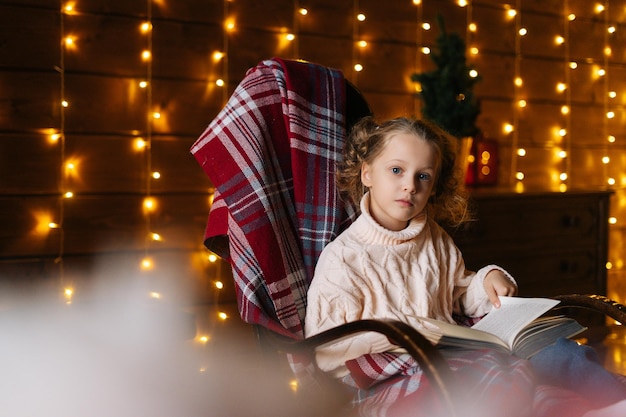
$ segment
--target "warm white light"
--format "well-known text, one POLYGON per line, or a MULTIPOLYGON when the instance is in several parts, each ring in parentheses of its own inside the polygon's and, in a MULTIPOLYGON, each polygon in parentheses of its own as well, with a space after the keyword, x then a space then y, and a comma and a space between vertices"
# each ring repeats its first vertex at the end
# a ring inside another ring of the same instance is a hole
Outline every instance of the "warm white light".
POLYGON ((565 159, 567 156, 567 152, 565 150, 561 150, 557 152, 557 156, 562 159, 565 159))
POLYGON ((356 16, 357 20, 361 21, 361 22, 366 20, 366 16, 364 14, 360 13, 356 16))
POLYGON ((569 114, 570 110, 569 106, 565 105, 564 104, 561 108, 561 113, 565 115, 568 114, 569 114))
POLYGON ((614 143, 616 140, 615 136, 611 135, 609 135, 607 139, 609 141, 607 142, 614 143))
POLYGON ((617 222, 617 218, 615 217, 609 217, 608 221, 610 225, 611 224, 616 224, 617 222))
POLYGON ((606 75, 606 70, 602 68, 599 68, 597 71, 597 75, 601 77, 606 75))
POLYGON ((354 65, 354 70, 358 72, 362 71, 363 70, 363 66, 362 65, 357 63, 357 64, 354 65))
POLYGON ((616 29, 615 26, 611 26, 607 28, 607 31, 611 34, 615 33, 616 29))
POLYGON ((557 82, 556 88, 558 92, 562 92, 566 90, 567 89, 567 85, 565 83, 559 82, 558 84, 557 82))
POLYGON ((565 41, 564 37, 563 37, 559 35, 555 37, 555 43, 558 45, 560 45, 564 43, 565 41))
POLYGON ((521 87, 523 85, 523 81, 521 77, 517 77, 514 79, 514 83, 517 87, 521 87))
POLYGON ((213 60, 216 61, 220 61, 225 55, 223 52, 219 51, 215 51, 212 55, 213 60))
POLYGON ((527 29, 525 28, 520 28, 518 32, 520 36, 525 36, 527 33, 527 29))
POLYGON ((507 11, 507 15, 512 18, 513 16, 514 18, 517 14, 517 11, 514 9, 510 9, 507 11))
POLYGON ((515 175, 516 179, 520 181, 522 181, 525 177, 524 173, 522 172, 517 172, 515 175))
POLYGON ((61 105, 63 105, 61 106, 65 108, 69 107, 69 102, 66 100, 62 100, 61 105))
POLYGON ((219 312, 218 315, 219 319, 224 320, 225 320, 229 317, 228 316, 225 312, 219 312))
POLYGON ((208 258, 209 262, 213 263, 217 261, 218 257, 214 254, 212 253, 208 255, 208 258))
POLYGON ((521 108, 525 108, 527 105, 527 104, 526 100, 522 99, 521 98, 518 102, 518 106, 521 108))
POLYGON ((615 185, 616 182, 614 178, 608 178, 607 183, 610 185, 615 185))
POLYGON ((559 136, 563 137, 567 135, 567 130, 563 128, 559 129, 559 133, 558 131, 559 136))
POLYGON ((602 159, 602 163, 604 164, 608 164, 610 161, 610 157, 608 156, 604 156, 602 159))
POLYGON ((146 197, 143 202, 143 206, 146 211, 151 211, 155 209, 156 207, 156 201, 154 198, 150 197, 146 197))
POLYGON ((597 3, 594 9, 596 13, 600 13, 600 12, 604 11, 605 8, 603 4, 597 3))
POLYGON ((160 119, 162 115, 161 114, 160 112, 156 111, 152 113, 152 115, 154 119, 160 119))
POLYGON ((568 20, 570 21, 574 21, 576 19, 576 15, 574 13, 570 13, 568 16, 568 20))
POLYGON ((470 77, 475 78, 479 76, 477 75, 479 75, 477 70, 473 69, 469 71, 469 73, 470 77))
POLYGON ((222 79, 217 79, 215 82, 215 84, 219 87, 223 87, 225 85, 225 81, 222 79))
POLYGON ((609 111, 608 113, 607 111, 606 117, 609 119, 613 119, 615 117, 615 113, 613 111, 609 111))
POLYGON ((606 56, 610 56, 612 55, 612 51, 611 47, 607 46, 604 49, 604 53, 606 56))
POLYGON ((161 238, 160 234, 156 233, 152 233, 151 235, 151 239, 154 241, 161 241, 162 238, 161 238))
POLYGON ((469 31, 474 32, 478 31, 477 30, 477 26, 476 23, 471 22, 468 26, 469 31))
POLYGON ((458 4, 460 7, 464 7, 468 5, 468 1, 466 0, 458 0, 458 4))
POLYGON ((470 54, 474 55, 478 55, 479 51, 480 50, 476 47, 471 47, 470 50, 470 54))
POLYGON ((149 270, 153 268, 153 262, 151 258, 150 257, 146 257, 142 259, 141 264, 141 269, 145 270, 149 270))
POLYGON ((614 91, 610 91, 608 94, 609 98, 613 99, 617 97, 617 93, 614 91))
POLYGON ((160 179, 161 177, 161 176, 160 172, 156 171, 154 171, 151 176, 152 176, 153 179, 160 179))
POLYGON ((427 31, 431 29, 431 27, 430 23, 426 22, 422 23, 422 28, 427 31))
POLYGON ((421 50, 424 55, 427 55, 431 53, 431 52, 430 48, 426 47, 422 47, 422 49, 421 50))
POLYGON ((514 127, 513 125, 509 123, 505 123, 503 126, 503 131, 508 134, 514 131, 514 127))
POLYGON ((134 148, 139 151, 140 151, 146 148, 147 144, 147 142, 141 138, 138 138, 134 140, 134 148))
POLYGON ((579 65, 575 62, 573 61, 569 63, 569 68, 572 69, 576 69, 578 66, 579 65))
POLYGON ((306 16, 308 14, 308 10, 305 8, 301 8, 300 7, 299 12, 302 16, 306 16))
POLYGON ((146 33, 152 30, 152 24, 149 22, 144 22, 140 25, 140 29, 142 33, 146 33))
POLYGON ((223 282, 219 281, 216 281, 215 283, 215 287, 220 290, 224 288, 224 286, 223 282))
POLYGON ((521 157, 524 157, 526 154, 526 150, 523 148, 519 148, 517 151, 517 155, 521 157))
POLYGON ((360 47, 363 48, 367 46, 367 41, 363 40, 361 40, 356 44, 360 47))
POLYGON ((56 223, 54 222, 50 222, 49 221, 48 226, 50 229, 55 229, 59 227, 60 226, 56 223))
POLYGON ((148 50, 144 50, 141 55, 142 59, 142 60, 147 61, 151 59, 151 52, 148 50))
POLYGON ((562 182, 563 181, 567 180, 568 176, 567 173, 560 173, 559 178, 562 182))
POLYGON ((293 41, 295 39, 295 35, 291 33, 289 33, 285 35, 286 40, 289 41, 293 41))
POLYGON ((67 198, 72 198, 74 197, 74 193, 71 191, 67 191, 64 193, 64 197, 67 198))
POLYGON ((148 87, 148 82, 144 80, 143 80, 139 82, 139 87, 143 89, 148 87))

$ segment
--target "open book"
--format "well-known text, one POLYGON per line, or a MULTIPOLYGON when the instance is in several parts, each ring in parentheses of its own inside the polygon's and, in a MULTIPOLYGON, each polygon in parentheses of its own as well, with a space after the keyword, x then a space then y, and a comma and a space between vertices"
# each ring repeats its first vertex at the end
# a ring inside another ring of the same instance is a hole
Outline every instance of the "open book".
POLYGON ((500 297, 501 305, 498 309, 494 308, 483 318, 471 328, 427 318, 418 318, 424 325, 424 329, 419 329, 422 334, 434 343, 440 346, 452 346, 470 348, 483 348, 487 347, 505 350, 521 358, 529 358, 542 349, 554 343, 559 337, 570 338, 587 329, 572 318, 561 316, 541 316, 553 307, 558 304, 558 300, 539 298, 507 297, 500 297))

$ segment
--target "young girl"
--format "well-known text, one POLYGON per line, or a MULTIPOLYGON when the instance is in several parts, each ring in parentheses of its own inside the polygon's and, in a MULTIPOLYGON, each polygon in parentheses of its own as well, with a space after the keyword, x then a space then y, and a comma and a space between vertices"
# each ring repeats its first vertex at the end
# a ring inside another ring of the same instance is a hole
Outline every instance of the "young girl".
MULTIPOLYGON (((454 139, 439 128, 426 122, 399 117, 379 124, 369 116, 356 124, 344 148, 344 161, 337 174, 338 189, 360 207, 360 215, 355 222, 325 248, 320 256, 308 294, 305 333, 309 336, 344 323, 362 319, 393 319, 403 321, 419 329, 424 327, 416 317, 429 317, 453 323, 453 314, 480 317, 499 304, 498 296, 511 296, 517 294, 517 286, 513 278, 503 269, 495 265, 486 266, 476 272, 467 271, 461 254, 455 244, 438 223, 445 222, 457 225, 468 219, 467 199, 461 192, 455 169, 454 139)), ((349 373, 346 362, 362 355, 393 351, 396 347, 385 336, 371 332, 361 334, 317 350, 318 367, 341 379, 349 373)), ((626 398, 626 393, 620 383, 611 379, 611 388, 618 392, 607 404, 626 398)), ((542 368, 551 372, 552 355, 538 357, 549 358, 542 368)))

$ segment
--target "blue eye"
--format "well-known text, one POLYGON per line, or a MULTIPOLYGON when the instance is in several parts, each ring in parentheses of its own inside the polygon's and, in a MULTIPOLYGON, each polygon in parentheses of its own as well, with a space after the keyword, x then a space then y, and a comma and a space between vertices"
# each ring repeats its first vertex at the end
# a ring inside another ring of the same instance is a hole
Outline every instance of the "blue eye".
POLYGON ((402 172, 401 168, 397 167, 393 167, 392 169, 391 167, 391 172, 394 174, 400 174, 402 172))
POLYGON ((420 173, 419 175, 419 179, 423 181, 429 181, 433 178, 432 177, 430 174, 426 173, 420 173))

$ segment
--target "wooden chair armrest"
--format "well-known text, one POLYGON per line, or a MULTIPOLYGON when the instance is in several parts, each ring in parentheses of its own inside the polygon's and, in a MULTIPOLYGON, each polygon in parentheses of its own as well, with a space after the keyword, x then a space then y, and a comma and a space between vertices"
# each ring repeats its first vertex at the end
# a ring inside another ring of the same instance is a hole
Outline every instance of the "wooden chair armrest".
POLYGON ((586 294, 570 294, 566 295, 560 295, 551 298, 558 299, 561 303, 554 308, 556 309, 573 307, 578 308, 582 308, 605 314, 623 325, 626 324, 626 306, 623 305, 605 296, 586 294))

